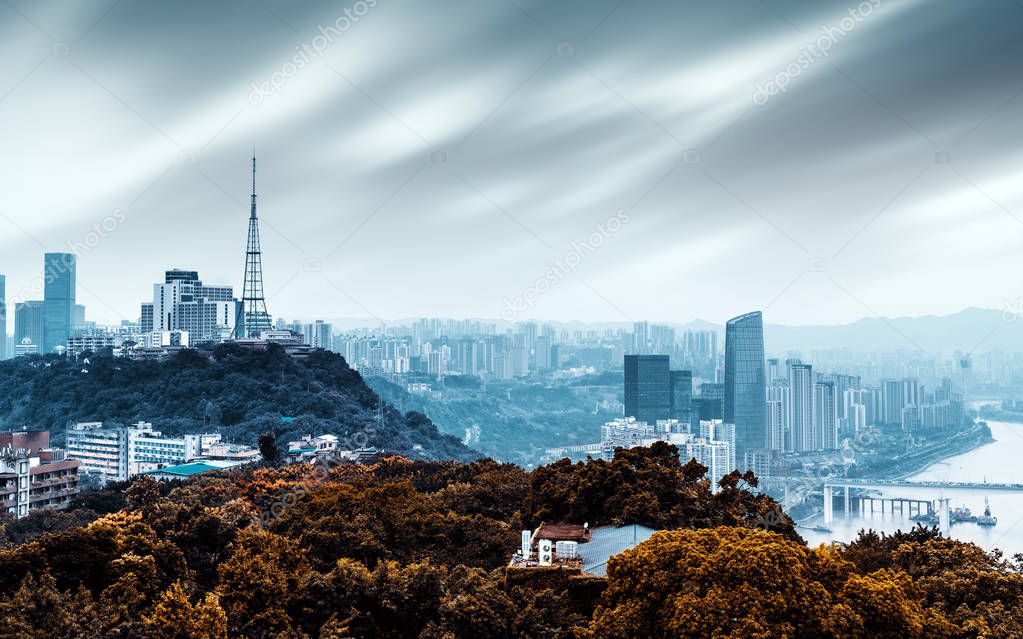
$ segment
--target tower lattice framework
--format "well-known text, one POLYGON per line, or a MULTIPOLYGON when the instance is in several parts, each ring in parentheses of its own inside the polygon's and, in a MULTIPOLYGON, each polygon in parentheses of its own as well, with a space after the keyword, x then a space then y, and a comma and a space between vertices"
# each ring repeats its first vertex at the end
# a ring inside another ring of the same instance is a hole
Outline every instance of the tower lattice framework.
POLYGON ((261 333, 272 328, 272 323, 266 307, 263 286, 261 252, 257 211, 257 198, 255 185, 256 169, 256 159, 253 154, 252 163, 252 180, 251 209, 248 227, 248 232, 242 302, 240 306, 235 328, 235 338, 252 338, 259 337, 261 333))

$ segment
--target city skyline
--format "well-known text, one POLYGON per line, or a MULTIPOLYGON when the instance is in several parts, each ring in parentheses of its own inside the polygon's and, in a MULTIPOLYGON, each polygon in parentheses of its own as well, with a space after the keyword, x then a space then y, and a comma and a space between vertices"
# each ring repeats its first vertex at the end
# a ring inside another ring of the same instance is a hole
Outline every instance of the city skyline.
POLYGON ((555 5, 498 3, 475 7, 462 25, 419 7, 358 2, 345 6, 267 2, 241 9, 183 4, 186 19, 155 4, 18 4, 0 6, 8 55, 0 68, 0 111, 9 147, 4 173, 22 186, 0 200, 0 240, 9 297, 37 278, 36 254, 79 248, 79 297, 101 321, 135 320, 137 299, 157 274, 173 267, 201 270, 210 281, 242 288, 238 275, 248 182, 245 161, 254 142, 260 151, 264 264, 268 306, 295 317, 500 317, 507 301, 524 297, 558 260, 567 264, 521 318, 721 322, 755 307, 779 324, 842 324, 864 317, 943 315, 969 307, 1000 309, 1022 296, 1012 284, 1023 272, 1015 253, 1021 199, 1012 170, 1023 74, 1004 53, 1020 49, 1011 28, 1023 10, 1009 3, 936 7, 913 1, 858 5, 796 2, 750 3, 740 15, 714 5, 685 17, 665 3, 642 10, 608 1, 567 13, 555 5), (74 91, 78 117, 70 120, 58 86, 74 91), (825 57, 804 46, 828 34, 833 40, 825 57), (421 45, 414 60, 401 44, 412 37, 421 45), (160 83, 175 86, 175 100, 166 99, 160 83), (754 273, 734 266, 755 261, 754 273))

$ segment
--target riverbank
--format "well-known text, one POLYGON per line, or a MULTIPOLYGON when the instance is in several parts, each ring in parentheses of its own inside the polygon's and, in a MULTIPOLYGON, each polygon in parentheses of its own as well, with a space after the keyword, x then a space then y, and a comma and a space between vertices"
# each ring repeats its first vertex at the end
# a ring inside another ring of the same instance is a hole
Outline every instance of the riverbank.
MULTIPOLYGON (((990 429, 985 421, 977 421, 965 430, 953 434, 946 440, 932 444, 902 455, 888 459, 863 469, 855 476, 879 480, 904 480, 925 470, 934 464, 950 458, 968 453, 995 442, 990 429)), ((814 494, 807 495, 807 499, 786 510, 797 523, 810 522, 820 518, 823 512, 817 503, 822 497, 819 491, 814 494)))
POLYGON ((980 408, 978 412, 982 419, 1011 423, 1023 424, 1023 413, 1008 411, 989 405, 980 408))
POLYGON ((946 441, 907 455, 902 460, 893 460, 893 466, 877 478, 884 479, 901 480, 921 472, 929 466, 945 459, 970 452, 995 441, 986 422, 978 420, 971 429, 957 433, 946 441))
MULTIPOLYGON (((975 544, 988 551, 999 549, 1009 556, 1023 551, 1023 491, 998 489, 995 485, 1014 485, 1023 483, 1023 422, 1007 422, 990 420, 985 422, 988 426, 994 443, 977 447, 973 450, 937 460, 917 473, 905 478, 906 483, 892 488, 876 487, 881 496, 935 503, 939 498, 948 500, 950 508, 968 508, 976 515, 988 508, 997 521, 995 526, 979 526, 974 523, 953 524, 948 531, 950 537, 975 544)), ((907 530, 916 525, 903 511, 860 509, 854 507, 849 516, 840 516, 842 509, 838 503, 835 517, 827 526, 833 532, 813 531, 812 527, 823 522, 819 519, 799 520, 806 525, 798 531, 810 545, 837 541, 847 543, 856 538, 860 530, 873 530, 890 534, 898 530, 907 530)))

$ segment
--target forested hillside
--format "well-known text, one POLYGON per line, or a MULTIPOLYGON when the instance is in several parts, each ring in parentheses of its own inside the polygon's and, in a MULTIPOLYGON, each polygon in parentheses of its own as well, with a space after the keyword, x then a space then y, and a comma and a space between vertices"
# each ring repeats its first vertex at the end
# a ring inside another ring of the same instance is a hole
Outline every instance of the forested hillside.
POLYGON ((791 639, 1006 638, 1023 636, 1023 580, 1019 565, 924 529, 888 537, 866 533, 847 548, 808 548, 772 499, 752 492, 754 476, 727 475, 714 493, 701 465, 679 462, 674 446, 618 450, 614 462, 558 463, 532 471, 493 462, 415 462, 394 456, 370 466, 343 464, 325 471, 309 465, 239 469, 161 485, 148 478, 83 496, 69 512, 40 512, 0 526, 0 639, 225 639, 229 637, 265 639, 627 639, 646 638, 791 639), (606 580, 553 569, 505 571, 521 530, 542 522, 582 521, 597 525, 642 523, 665 530, 609 561, 606 580))
POLYGON ((571 380, 538 381, 522 380, 488 381, 484 386, 477 377, 449 376, 440 382, 431 379, 427 382, 438 391, 436 398, 430 394, 411 395, 404 388, 378 377, 367 379, 368 384, 390 403, 425 413, 444 432, 460 437, 471 447, 497 459, 531 467, 542 460, 546 448, 599 442, 601 424, 620 416, 620 412, 595 410, 601 401, 619 399, 623 385, 622 372, 571 380))
POLYGON ((344 447, 373 446, 416 458, 468 460, 479 456, 455 438, 441 434, 427 417, 414 411, 403 415, 387 404, 378 414, 378 397, 340 355, 318 350, 305 359, 294 360, 274 345, 265 351, 253 351, 223 344, 209 353, 186 349, 163 362, 125 360, 106 356, 90 357, 88 363, 53 356, 21 358, 0 362, 0 429, 50 430, 59 443, 69 423, 88 421, 128 423, 147 421, 166 433, 221 432, 226 439, 253 445, 261 432, 275 432, 279 439, 302 433, 337 433, 344 447))

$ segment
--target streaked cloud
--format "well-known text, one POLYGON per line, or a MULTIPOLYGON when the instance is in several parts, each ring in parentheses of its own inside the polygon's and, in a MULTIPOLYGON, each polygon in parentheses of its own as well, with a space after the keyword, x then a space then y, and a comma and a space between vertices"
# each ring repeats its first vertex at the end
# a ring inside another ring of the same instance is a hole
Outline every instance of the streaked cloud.
POLYGON ((81 260, 79 273, 92 318, 135 318, 139 304, 167 267, 196 268, 208 280, 240 284, 249 186, 248 154, 256 146, 270 312, 302 317, 445 315, 498 317, 503 297, 514 296, 598 222, 624 208, 633 221, 581 267, 579 277, 542 296, 533 312, 539 318, 613 320, 636 318, 721 320, 738 311, 767 305, 771 323, 847 322, 871 313, 910 315, 951 312, 967 306, 998 308, 1004 299, 1022 297, 1023 263, 1013 255, 1023 232, 1019 170, 1023 80, 1018 32, 1023 10, 1012 2, 940 3, 887 0, 765 106, 753 104, 754 85, 782 72, 824 25, 837 24, 858 2, 775 0, 733 3, 492 1, 423 3, 383 0, 257 106, 249 102, 250 84, 268 78, 353 3, 96 1, 69 3, 13 1, 0 4, 0 129, 6 153, 0 155, 0 268, 13 292, 39 274, 42 248, 62 249, 116 209, 127 211, 126 223, 81 260), (807 270, 810 259, 825 260, 826 276, 807 270), (303 268, 309 259, 324 261, 322 273, 303 268), (861 298, 854 302, 829 277, 861 298))

